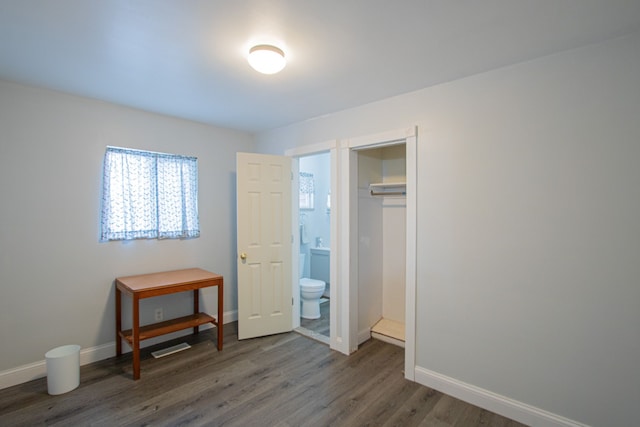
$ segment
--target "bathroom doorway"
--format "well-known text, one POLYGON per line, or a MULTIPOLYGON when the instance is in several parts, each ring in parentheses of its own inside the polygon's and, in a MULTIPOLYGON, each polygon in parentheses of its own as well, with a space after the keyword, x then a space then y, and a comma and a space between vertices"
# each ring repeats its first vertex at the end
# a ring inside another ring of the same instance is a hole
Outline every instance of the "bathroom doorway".
POLYGON ((298 216, 299 239, 296 245, 299 251, 298 260, 299 269, 298 282, 300 311, 299 326, 294 329, 304 335, 330 345, 331 292, 331 157, 329 152, 323 152, 298 157, 298 193, 299 197, 298 216))

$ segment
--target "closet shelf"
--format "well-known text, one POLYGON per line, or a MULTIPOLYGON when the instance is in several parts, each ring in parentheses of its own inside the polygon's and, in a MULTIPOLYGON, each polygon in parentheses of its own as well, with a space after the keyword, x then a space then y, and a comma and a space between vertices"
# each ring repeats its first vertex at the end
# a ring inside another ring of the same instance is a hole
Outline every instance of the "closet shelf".
POLYGON ((370 193, 371 196, 406 196, 406 182, 395 182, 393 183, 373 183, 369 185, 370 193))

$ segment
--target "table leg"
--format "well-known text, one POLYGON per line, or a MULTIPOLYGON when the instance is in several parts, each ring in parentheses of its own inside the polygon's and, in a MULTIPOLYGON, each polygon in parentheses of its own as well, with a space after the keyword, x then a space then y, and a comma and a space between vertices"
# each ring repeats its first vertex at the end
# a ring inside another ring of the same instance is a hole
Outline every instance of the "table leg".
POLYGON ((223 288, 223 283, 221 279, 221 283, 217 286, 218 290, 218 313, 217 324, 218 342, 217 346, 219 351, 221 351, 223 347, 223 288))
MULTIPOLYGON (((200 290, 196 289, 193 292, 193 297, 194 309, 193 313, 196 314, 200 313, 199 312, 199 291, 200 290)), ((196 326, 192 329, 194 334, 198 334, 199 332, 199 328, 200 327, 196 326)))
POLYGON ((121 310, 121 293, 116 284, 115 295, 115 302, 116 332, 116 356, 120 356, 122 353, 122 340, 120 336, 120 333, 122 329, 121 310))
POLYGON ((139 312, 139 300, 138 296, 134 294, 132 300, 133 309, 132 324, 132 341, 133 363, 133 379, 137 381, 140 377, 140 335, 139 312))

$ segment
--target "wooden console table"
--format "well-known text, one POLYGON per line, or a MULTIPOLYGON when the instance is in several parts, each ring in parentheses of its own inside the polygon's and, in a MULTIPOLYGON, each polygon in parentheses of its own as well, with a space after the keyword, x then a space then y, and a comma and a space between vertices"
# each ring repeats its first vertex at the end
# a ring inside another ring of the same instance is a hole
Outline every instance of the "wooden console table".
POLYGON ((116 278, 116 355, 120 356, 122 352, 122 338, 131 346, 133 353, 133 380, 140 379, 140 341, 162 335, 193 327, 193 333, 198 334, 200 325, 211 323, 217 327, 217 347, 220 352, 223 346, 223 277, 219 275, 197 268, 188 269, 124 277, 116 278), (193 290, 193 314, 186 316, 141 327, 139 323, 139 300, 147 298, 181 292, 193 290), (218 289, 218 308, 217 319, 205 313, 199 312, 199 289, 216 285, 218 289), (121 306, 122 292, 132 297, 132 329, 122 331, 122 311, 121 306))

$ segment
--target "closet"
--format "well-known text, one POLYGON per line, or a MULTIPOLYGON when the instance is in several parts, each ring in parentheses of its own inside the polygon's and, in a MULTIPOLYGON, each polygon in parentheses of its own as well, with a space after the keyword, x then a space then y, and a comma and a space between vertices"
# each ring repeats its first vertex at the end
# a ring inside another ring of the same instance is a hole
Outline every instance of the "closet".
POLYGON ((357 168, 358 172, 358 342, 360 343, 371 337, 383 340, 404 347, 405 335, 406 231, 406 144, 397 144, 384 147, 358 150, 357 168))

